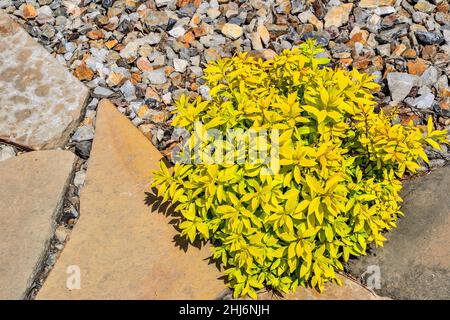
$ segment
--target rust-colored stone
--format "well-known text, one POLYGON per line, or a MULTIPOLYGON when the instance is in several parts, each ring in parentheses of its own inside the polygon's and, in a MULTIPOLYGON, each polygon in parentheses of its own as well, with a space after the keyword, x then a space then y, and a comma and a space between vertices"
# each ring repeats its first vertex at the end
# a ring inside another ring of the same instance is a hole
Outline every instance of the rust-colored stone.
POLYGON ((384 66, 383 59, 381 56, 377 56, 372 59, 373 66, 374 65, 379 71, 383 70, 384 66))
POLYGON ((186 48, 188 48, 190 47, 190 43, 194 40, 195 40, 195 36, 193 32, 192 31, 188 31, 190 32, 185 33, 183 37, 183 41, 185 45, 186 48))
POLYGON ((406 44, 405 46, 403 43, 401 43, 394 49, 393 54, 393 55, 400 56, 407 50, 406 44))
POLYGON ((123 44, 119 43, 118 44, 114 46, 114 50, 118 52, 119 52, 125 48, 125 46, 123 44))
POLYGON ((383 79, 385 79, 389 73, 394 72, 396 71, 394 66, 390 64, 386 64, 385 69, 385 71, 383 75, 383 79))
POLYGON ((348 43, 349 45, 353 45, 354 43, 359 42, 362 44, 364 44, 366 43, 369 36, 369 32, 366 30, 359 30, 359 31, 352 35, 352 36, 349 42, 348 43))
POLYGON ((88 38, 92 40, 96 40, 103 39, 104 35, 103 31, 98 29, 90 31, 87 34, 88 38))
POLYGON ((143 118, 145 114, 149 109, 147 105, 146 106, 145 104, 140 107, 139 108, 136 113, 138 117, 143 118))
POLYGON ((413 114, 414 115, 408 115, 400 116, 401 122, 404 125, 408 125, 412 120, 415 125, 420 119, 417 115, 413 114))
POLYGON ((123 74, 116 72, 111 72, 108 77, 107 80, 107 84, 110 86, 118 86, 123 84, 126 80, 126 79, 123 74))
POLYGON ((359 70, 364 69, 366 69, 370 64, 370 60, 366 58, 362 58, 358 59, 353 62, 353 66, 359 70))
POLYGON ((89 81, 93 79, 94 73, 92 70, 87 67, 85 63, 81 63, 76 69, 75 67, 74 75, 80 80, 84 80, 89 81))
POLYGON ((191 20, 190 23, 194 25, 198 25, 201 21, 201 17, 197 14, 194 14, 194 15, 191 20))
POLYGON ((352 64, 353 60, 352 58, 341 58, 340 60, 339 58, 339 63, 344 66, 348 66, 352 64))
POLYGON ((170 66, 166 66, 165 68, 164 66, 164 71, 166 75, 170 75, 171 73, 175 71, 174 67, 170 66))
POLYGON ((190 88, 191 90, 196 91, 199 87, 199 86, 196 82, 192 82, 194 83, 191 83, 190 88))
POLYGON ((144 57, 141 57, 137 59, 136 64, 138 68, 142 71, 149 71, 153 70, 153 68, 151 64, 148 60, 148 59, 144 57))
POLYGON ((160 101, 160 98, 156 90, 151 87, 147 87, 145 93, 145 97, 148 98, 152 98, 158 101, 160 101))
POLYGON ((411 60, 407 62, 408 73, 415 75, 422 75, 425 70, 427 69, 427 65, 423 59, 418 59, 414 60, 411 60))
POLYGON ((402 56, 409 59, 415 58, 417 55, 417 54, 415 50, 410 48, 411 49, 407 49, 403 52, 402 56))
POLYGON ((113 47, 116 46, 118 42, 117 40, 113 39, 111 40, 110 40, 106 42, 105 41, 105 46, 109 49, 115 48, 113 47))
POLYGON ((33 5, 31 4, 26 4, 23 8, 22 12, 22 16, 26 19, 33 19, 37 16, 37 12, 33 5))
POLYGON ((177 6, 180 8, 184 7, 193 1, 191 0, 177 0, 177 6))
POLYGON ((199 27, 196 27, 192 29, 193 32, 195 36, 195 38, 199 38, 205 35, 206 35, 207 32, 205 24, 202 23, 199 27))
POLYGON ((437 5, 436 8, 436 12, 439 12, 448 13, 450 9, 450 6, 448 2, 447 1, 443 1, 437 5))
POLYGON ((430 60, 436 55, 438 48, 436 45, 427 45, 423 47, 422 52, 422 58, 426 60, 430 60))
POLYGON ((131 74, 131 78, 130 81, 135 85, 136 85, 140 82, 142 81, 142 77, 139 73, 135 73, 135 72, 131 74))
POLYGON ((450 88, 443 88, 439 93, 441 97, 450 97, 450 88))

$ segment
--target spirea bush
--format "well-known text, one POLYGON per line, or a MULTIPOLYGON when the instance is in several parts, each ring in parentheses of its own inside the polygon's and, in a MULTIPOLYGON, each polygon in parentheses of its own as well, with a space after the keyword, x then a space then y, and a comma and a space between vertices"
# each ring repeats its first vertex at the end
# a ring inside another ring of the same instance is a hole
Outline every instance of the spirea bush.
MULTIPOLYGON (((179 225, 182 235, 192 242, 196 240, 210 240, 214 247, 213 257, 221 261, 235 297, 248 296, 256 298, 256 290, 266 287, 285 292, 309 285, 321 291, 328 280, 340 283, 337 273, 350 256, 366 255, 368 244, 383 245, 383 232, 395 227, 400 212, 402 178, 407 172, 414 173, 420 166, 420 161, 428 161, 424 148, 425 143, 438 150, 445 139, 446 131, 433 129, 433 124, 430 117, 426 130, 412 125, 392 124, 391 117, 374 111, 376 103, 371 92, 380 88, 370 76, 354 70, 333 69, 323 66, 330 62, 325 58, 315 58, 322 50, 314 46, 314 42, 306 42, 297 48, 286 50, 272 60, 257 60, 244 53, 209 63, 204 71, 207 84, 210 88, 210 100, 190 100, 184 97, 177 101, 173 125, 184 128, 193 135, 185 139, 184 154, 192 151, 196 145, 194 132, 201 136, 201 150, 191 154, 190 159, 201 156, 203 160, 213 160, 220 150, 228 160, 239 158, 238 149, 243 147, 247 153, 253 148, 244 134, 238 134, 242 139, 222 143, 223 148, 219 148, 217 137, 205 133, 207 129, 228 130, 278 130, 278 148, 279 162, 271 167, 274 171, 269 175, 265 163, 201 161, 175 164, 173 170, 168 170, 163 161, 159 171, 155 172, 153 186, 158 186, 158 195, 171 202, 182 215, 179 225), (197 129, 195 122, 202 122, 203 128, 197 129)), ((272 136, 268 135, 269 143, 262 148, 270 154, 272 136)))

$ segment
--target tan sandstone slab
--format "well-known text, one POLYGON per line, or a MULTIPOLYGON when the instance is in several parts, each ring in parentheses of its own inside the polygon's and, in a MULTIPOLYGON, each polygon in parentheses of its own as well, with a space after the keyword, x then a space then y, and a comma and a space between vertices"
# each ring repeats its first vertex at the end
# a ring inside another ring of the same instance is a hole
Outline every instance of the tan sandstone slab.
POLYGON ((88 89, 66 69, 4 12, 0 9, 0 139, 34 149, 48 149, 64 145, 75 127, 80 117, 82 108, 88 96, 88 89))
POLYGON ((290 300, 374 300, 385 299, 378 296, 374 293, 361 285, 355 281, 343 276, 338 276, 342 282, 342 287, 334 283, 327 283, 323 292, 321 293, 314 289, 310 288, 299 287, 295 293, 288 294, 281 296, 275 295, 271 292, 264 292, 257 297, 262 300, 277 300, 281 299, 290 300))
POLYGON ((0 162, 0 299, 22 299, 31 283, 35 274, 42 261, 46 249, 55 229, 55 217, 61 208, 66 188, 69 182, 75 157, 70 151, 53 150, 31 152, 0 162))
POLYGON ((214 299, 225 287, 219 270, 205 259, 212 254, 208 248, 199 249, 190 246, 186 252, 175 245, 174 238, 178 233, 170 223, 171 218, 153 210, 146 203, 146 196, 151 178, 151 171, 156 169, 162 154, 107 100, 102 100, 99 106, 94 143, 84 187, 82 191, 80 217, 63 252, 38 295, 37 299, 214 299), (81 288, 70 290, 65 286, 69 275, 65 272, 73 265, 80 267, 81 288))

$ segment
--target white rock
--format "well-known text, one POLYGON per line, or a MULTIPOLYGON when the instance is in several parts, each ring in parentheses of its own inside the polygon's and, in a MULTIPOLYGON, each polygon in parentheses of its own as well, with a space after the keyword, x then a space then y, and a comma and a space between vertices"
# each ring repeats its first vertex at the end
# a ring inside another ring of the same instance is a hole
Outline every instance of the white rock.
POLYGON ((79 188, 84 185, 85 178, 86 176, 86 172, 85 170, 81 170, 76 173, 74 179, 74 185, 78 188, 79 188))
POLYGON ((413 86, 417 83, 419 79, 417 76, 406 73, 394 72, 390 72, 387 76, 388 85, 391 95, 393 102, 399 102, 403 100, 409 93, 413 86))
POLYGON ((421 96, 415 99, 415 106, 419 109, 427 109, 431 108, 434 101, 435 96, 431 93, 427 93, 427 94, 421 96))
POLYGON ((171 92, 168 92, 162 96, 162 99, 164 103, 169 104, 170 104, 172 100, 172 96, 171 92))
POLYGON ((200 94, 203 98, 207 100, 211 100, 212 98, 211 99, 209 92, 210 94, 210 89, 209 87, 205 85, 201 85, 198 90, 200 94))
POLYGON ((93 139, 95 134, 95 130, 93 126, 91 125, 86 125, 79 127, 73 135, 72 138, 73 141, 77 141, 78 142, 82 141, 91 140, 93 139))
POLYGON ((195 75, 197 77, 201 77, 203 74, 203 69, 201 67, 197 66, 194 66, 190 67, 190 69, 191 73, 195 75))
POLYGON ((14 148, 10 146, 6 145, 0 145, 0 161, 3 161, 11 158, 16 156, 16 154, 14 148))
POLYGON ((386 7, 377 7, 374 11, 374 13, 380 16, 388 15, 396 12, 396 9, 393 7, 389 7, 390 6, 386 7))
POLYGON ((94 96, 99 98, 103 98, 111 96, 111 95, 115 93, 113 91, 109 89, 104 87, 99 86, 95 88, 93 94, 94 96))
POLYGON ((430 66, 430 67, 426 69, 424 73, 421 75, 420 80, 420 84, 424 86, 429 86, 433 85, 437 82, 438 78, 438 71, 434 66, 430 66))
POLYGON ((447 44, 450 45, 450 30, 448 30, 444 29, 443 32, 444 38, 447 44))
POLYGON ((55 231, 55 236, 60 243, 65 242, 69 233, 69 230, 67 229, 63 226, 58 226, 55 231))
POLYGON ((188 65, 189 64, 188 61, 181 59, 176 58, 173 60, 175 71, 183 73, 185 72, 188 65))
POLYGON ((154 1, 155 3, 158 8, 161 7, 173 4, 175 4, 176 1, 174 0, 156 0, 154 1))
POLYGON ((159 69, 146 72, 148 78, 151 84, 158 85, 159 85, 163 84, 167 82, 167 79, 164 71, 164 67, 159 69))
POLYGON ((120 89, 120 90, 123 94, 126 100, 129 101, 136 99, 135 88, 135 86, 130 82, 132 81, 127 80, 122 86, 120 89))
POLYGON ((129 43, 120 51, 120 56, 126 59, 137 54, 137 49, 138 51, 139 46, 137 42, 134 41, 129 43))
POLYGON ((185 34, 185 30, 184 28, 180 26, 181 27, 176 27, 172 29, 168 32, 171 37, 177 38, 184 35, 185 34))
POLYGON ((53 13, 50 7, 46 5, 37 9, 38 16, 36 18, 37 21, 41 24, 49 23, 52 24, 54 23, 55 19, 53 16, 53 13))

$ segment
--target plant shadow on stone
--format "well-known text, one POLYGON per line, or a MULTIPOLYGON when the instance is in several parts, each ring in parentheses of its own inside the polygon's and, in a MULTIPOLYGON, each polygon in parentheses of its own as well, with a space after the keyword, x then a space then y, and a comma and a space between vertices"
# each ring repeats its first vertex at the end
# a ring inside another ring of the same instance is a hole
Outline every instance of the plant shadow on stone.
MULTIPOLYGON (((162 197, 157 196, 157 188, 153 187, 149 192, 145 192, 145 204, 151 208, 151 213, 162 214, 168 218, 172 218, 169 222, 178 233, 173 237, 173 241, 174 245, 184 252, 188 251, 189 246, 192 246, 199 250, 203 248, 208 241, 201 239, 196 239, 192 244, 184 237, 180 236, 182 230, 180 229, 179 225, 182 221, 182 215, 174 209, 175 205, 169 201, 164 201, 162 197)), ((215 259, 211 256, 207 258, 208 264, 215 264, 218 270, 221 270, 220 263, 217 259, 215 259)), ((170 163, 164 158, 164 162, 170 167, 170 163)), ((222 279, 226 280, 226 275, 219 278, 222 279)))

